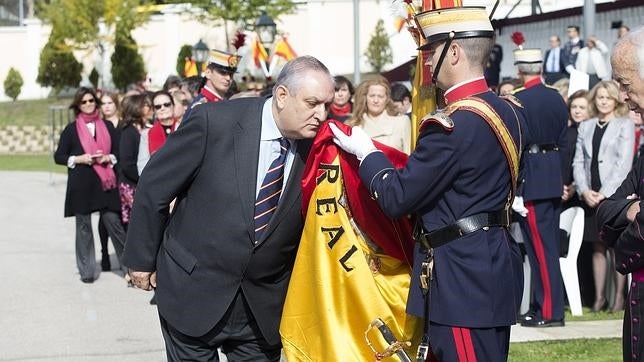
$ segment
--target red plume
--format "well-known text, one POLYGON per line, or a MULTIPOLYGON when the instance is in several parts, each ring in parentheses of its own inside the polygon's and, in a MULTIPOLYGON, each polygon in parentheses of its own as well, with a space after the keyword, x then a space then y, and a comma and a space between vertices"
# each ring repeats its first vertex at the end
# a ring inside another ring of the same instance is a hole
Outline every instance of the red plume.
POLYGON ((525 39, 522 33, 520 32, 514 32, 511 36, 512 41, 519 47, 521 47, 525 41, 525 39))
POLYGON ((237 31, 233 39, 232 44, 235 48, 235 49, 239 50, 240 47, 244 46, 245 42, 246 35, 242 32, 241 31, 237 31))

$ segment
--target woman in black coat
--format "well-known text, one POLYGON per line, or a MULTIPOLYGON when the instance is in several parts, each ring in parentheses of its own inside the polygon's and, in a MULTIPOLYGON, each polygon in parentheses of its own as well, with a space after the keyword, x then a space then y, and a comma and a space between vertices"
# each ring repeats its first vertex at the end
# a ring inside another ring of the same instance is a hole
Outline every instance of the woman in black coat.
POLYGON ((116 139, 113 124, 102 120, 99 112, 100 100, 92 89, 81 87, 76 93, 70 107, 75 113, 76 119, 65 128, 61 134, 57 150, 54 155, 55 163, 68 166, 68 174, 64 217, 76 216, 76 258, 81 280, 85 283, 92 283, 96 277, 96 261, 93 234, 91 224, 91 213, 100 212, 105 226, 114 244, 117 255, 120 260, 123 250, 125 235, 119 216, 120 206, 115 173, 113 167, 117 160, 114 154, 118 146, 111 141, 116 139))

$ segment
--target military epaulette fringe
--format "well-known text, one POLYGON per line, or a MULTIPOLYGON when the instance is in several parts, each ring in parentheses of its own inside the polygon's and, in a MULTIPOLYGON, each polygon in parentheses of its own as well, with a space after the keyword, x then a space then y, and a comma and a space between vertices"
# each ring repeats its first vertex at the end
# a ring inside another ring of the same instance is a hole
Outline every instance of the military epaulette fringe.
POLYGON ((511 94, 512 95, 516 94, 517 93, 526 89, 523 85, 522 87, 517 88, 512 91, 511 94))
POLYGON ((195 108, 198 104, 199 105, 209 102, 208 101, 206 97, 202 97, 202 98, 193 103, 193 106, 192 104, 191 109, 195 108))
POLYGON ((551 85, 544 83, 544 85, 548 88, 553 90, 559 92, 559 91, 560 90, 555 87, 551 85))
POLYGON ((421 120, 419 130, 422 132, 424 128, 432 124, 436 124, 442 127, 446 131, 450 132, 454 129, 454 124, 453 120, 448 116, 455 110, 452 110, 447 113, 439 111, 432 112, 424 116, 421 120))
POLYGON ((499 97, 507 101, 520 108, 523 108, 523 106, 519 99, 510 94, 507 94, 499 97))

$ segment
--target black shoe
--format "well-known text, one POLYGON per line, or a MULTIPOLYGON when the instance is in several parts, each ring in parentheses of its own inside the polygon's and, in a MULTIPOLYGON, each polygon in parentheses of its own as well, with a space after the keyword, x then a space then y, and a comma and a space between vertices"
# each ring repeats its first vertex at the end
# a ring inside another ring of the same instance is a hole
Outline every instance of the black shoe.
POLYGON ((549 320, 545 320, 535 318, 530 321, 525 321, 521 322, 521 326, 526 327, 534 327, 538 328, 553 327, 561 327, 565 326, 565 323, 563 319, 557 320, 553 319, 549 320))
POLYGON ((94 282, 94 278, 81 278, 81 280, 83 283, 87 283, 90 284, 94 282))
POLYGON ((101 267, 102 271, 110 271, 111 269, 111 265, 109 257, 109 255, 105 255, 107 256, 103 256, 101 260, 101 267))
POLYGON ((535 319, 536 317, 536 312, 533 310, 528 310, 527 312, 518 316, 517 321, 518 323, 522 323, 526 321, 531 321, 535 319))

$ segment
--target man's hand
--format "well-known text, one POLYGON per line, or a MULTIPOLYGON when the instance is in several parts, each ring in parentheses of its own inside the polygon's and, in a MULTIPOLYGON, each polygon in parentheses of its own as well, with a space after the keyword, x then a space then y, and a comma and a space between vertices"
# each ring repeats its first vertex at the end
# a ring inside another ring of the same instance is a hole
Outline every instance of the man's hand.
POLYGON ((335 124, 331 123, 329 126, 334 135, 334 143, 347 152, 353 154, 361 161, 369 154, 377 150, 371 139, 361 128, 356 126, 352 127, 352 131, 350 136, 341 131, 335 124))
POLYGON ((629 206, 626 216, 629 221, 632 222, 634 221, 637 215, 640 211, 640 205, 639 196, 636 194, 632 194, 627 197, 627 199, 632 200, 638 200, 629 206))
POLYGON ((152 289, 152 288, 156 288, 156 272, 145 272, 135 271, 130 268, 128 273, 134 286, 141 289, 148 291, 152 289))
POLYGON ((528 213, 528 209, 525 207, 523 198, 520 196, 516 196, 513 201, 512 206, 512 210, 514 211, 523 217, 526 217, 528 213))

